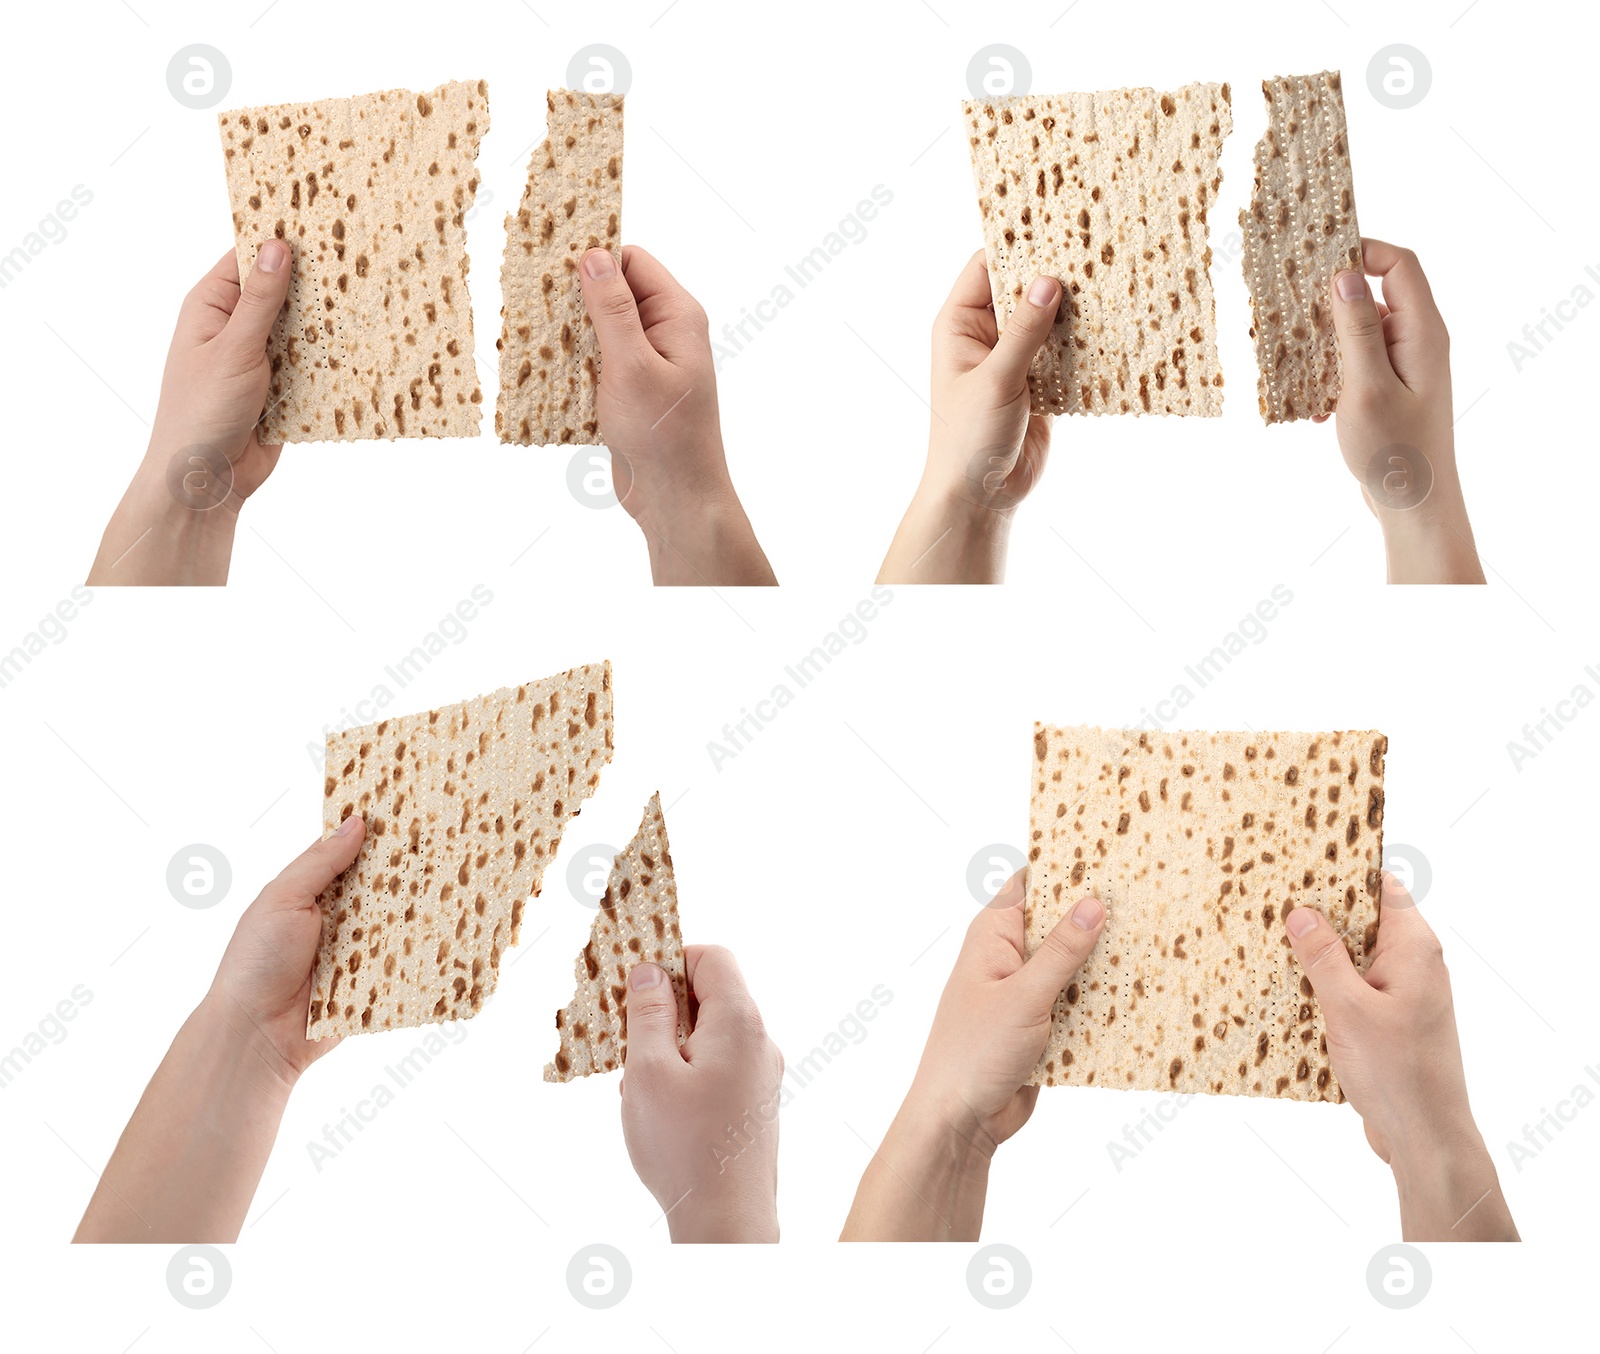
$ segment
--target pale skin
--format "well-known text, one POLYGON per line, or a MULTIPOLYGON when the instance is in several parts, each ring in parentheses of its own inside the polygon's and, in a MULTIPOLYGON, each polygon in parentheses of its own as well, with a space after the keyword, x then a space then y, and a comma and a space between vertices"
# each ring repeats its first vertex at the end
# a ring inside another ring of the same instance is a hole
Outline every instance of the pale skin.
MULTIPOLYGON (((1093 897, 1081 899, 1032 957, 1024 958, 1024 873, 1017 874, 971 924, 944 992, 910 1091, 861 1180, 841 1237, 842 1241, 977 1241, 983 1217, 990 1161, 997 1147, 1026 1124, 1040 1090, 1025 1084, 1046 1045, 1053 1001, 1095 946, 1105 925, 1104 907, 1093 897)), ((1368 1142, 1395 1175, 1404 1238, 1409 1241, 1519 1240, 1494 1168, 1469 1107, 1448 979, 1439 942, 1399 882, 1385 874, 1377 951, 1365 975, 1357 972, 1341 936, 1312 908, 1294 908, 1283 922, 1295 954, 1312 983, 1325 1020, 1330 1062, 1349 1103, 1361 1117, 1368 1142)))
MULTIPOLYGON (((169 351, 149 446, 105 531, 87 580, 90 586, 226 584, 239 515, 274 469, 284 448, 261 442, 258 429, 271 377, 266 344, 288 290, 293 260, 281 241, 268 240, 242 289, 234 251, 228 252, 184 299, 169 351)), ((706 313, 660 263, 640 248, 622 249, 621 264, 606 250, 592 250, 581 263, 580 280, 603 354, 598 413, 612 456, 616 493, 645 536, 655 584, 772 584, 776 581, 732 484, 722 440, 706 313)))
MULTIPOLYGON (((1365 269, 1383 282, 1380 301, 1360 272, 1340 272, 1330 284, 1330 302, 1345 380, 1337 405, 1336 430, 1341 453, 1383 531, 1388 581, 1395 583, 1483 583, 1456 465, 1447 332, 1414 252, 1368 238, 1363 243, 1365 269), (1432 486, 1418 503, 1420 484, 1432 486)), ((923 475, 881 567, 879 583, 996 583, 1004 581, 1010 530, 1017 508, 1038 481, 1050 451, 1051 418, 1029 413, 1028 366, 1052 327, 1062 292, 1055 278, 1036 278, 1001 334, 998 329, 982 252, 968 261, 933 325, 930 446, 923 475)))
MULTIPOLYGON (((318 896, 355 860, 365 834, 363 820, 355 815, 292 862, 243 913, 209 990, 178 1033, 149 1083, 106 1166, 73 1239, 78 1242, 233 1243, 245 1221, 291 1093, 306 1069, 342 1042, 337 1037, 315 1041, 305 1038, 313 968, 322 927, 318 896)), ((724 1170, 711 1151, 727 1122, 737 1123, 747 1107, 775 1100, 783 1066, 729 953, 714 947, 689 947, 687 972, 700 1005, 696 1031, 680 1053, 671 990, 655 965, 641 965, 631 974, 629 1059, 621 1099, 625 1136, 640 1177, 666 1208, 673 1241, 776 1241, 776 1120, 724 1170)))
POLYGON ((718 946, 686 946, 686 976, 697 1011, 692 1032, 680 1049, 676 1036, 676 1002, 663 970, 653 964, 637 964, 629 974, 627 1062, 621 1087, 623 1132, 634 1169, 663 1209, 674 1242, 776 1242, 779 1238, 776 1198, 779 1096, 784 1065, 782 1055, 769 1037, 732 954, 718 946))

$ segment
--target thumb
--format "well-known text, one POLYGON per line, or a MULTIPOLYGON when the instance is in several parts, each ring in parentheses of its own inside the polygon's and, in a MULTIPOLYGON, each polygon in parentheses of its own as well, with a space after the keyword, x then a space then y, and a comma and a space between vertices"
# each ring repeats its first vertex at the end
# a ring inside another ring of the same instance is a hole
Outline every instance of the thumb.
POLYGON ((1046 936, 1037 950, 1007 982, 1016 984, 1035 1008, 1047 1016, 1056 999, 1092 952, 1104 928, 1106 911, 1102 903, 1091 895, 1079 901, 1068 915, 1060 920, 1046 936))
POLYGON ((1324 1012, 1337 1020, 1339 1011, 1350 1009, 1371 989, 1356 968, 1344 940, 1321 913, 1309 906, 1298 906, 1287 914, 1285 925, 1292 949, 1324 1012))
POLYGON ((1041 275, 1032 282, 1023 296, 1019 298, 991 354, 982 363, 983 368, 990 370, 996 379, 1009 388, 1020 388, 1036 354, 1054 324, 1062 297, 1061 285, 1053 278, 1041 275))
POLYGON ((579 267, 580 283, 587 311, 600 343, 603 365, 654 354, 645 335, 634 296, 615 256, 607 248, 590 249, 584 256, 579 267))
POLYGON ((262 900, 271 910, 309 906, 353 863, 359 853, 365 834, 364 820, 358 815, 353 814, 344 820, 335 832, 314 844, 288 865, 262 893, 262 900))
POLYGON ((1360 270, 1347 270, 1335 274, 1331 291, 1334 321, 1344 378, 1348 385, 1373 389, 1394 378, 1385 340, 1382 320, 1366 278, 1360 270))
POLYGON ((270 238, 260 248, 248 277, 242 283, 240 297, 219 338, 224 347, 244 366, 252 366, 264 353, 274 323, 285 302, 292 272, 292 259, 288 245, 279 240, 270 238))
POLYGON ((677 1040, 678 1007, 673 985, 665 970, 655 963, 641 962, 629 972, 625 1017, 627 1042, 624 1067, 637 1071, 640 1064, 662 1065, 682 1061, 677 1040))

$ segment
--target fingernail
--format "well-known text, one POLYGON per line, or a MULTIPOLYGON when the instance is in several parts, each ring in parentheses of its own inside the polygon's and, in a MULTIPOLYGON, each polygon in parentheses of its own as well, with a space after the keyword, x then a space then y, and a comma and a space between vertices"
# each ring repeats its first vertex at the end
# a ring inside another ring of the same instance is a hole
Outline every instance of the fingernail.
POLYGON ((587 252, 582 261, 584 272, 593 280, 602 280, 610 278, 615 275, 616 269, 615 261, 610 251, 596 248, 587 252))
POLYGON ((1368 288, 1364 277, 1361 273, 1353 271, 1345 271, 1338 274, 1335 280, 1336 289, 1340 298, 1346 301, 1354 301, 1365 298, 1368 294, 1368 288))
POLYGON ((343 836, 352 834, 360 829, 362 821, 358 815, 352 814, 344 819, 337 831, 337 835, 343 836))
POLYGON ((664 973, 657 965, 650 963, 641 963, 633 968, 629 975, 629 985, 632 990, 647 990, 660 984, 664 973))
POLYGON ((1317 914, 1314 909, 1303 907, 1297 907, 1290 912, 1286 921, 1287 930, 1292 937, 1298 938, 1306 934, 1316 926, 1317 914))
POLYGON ((1087 897, 1078 903, 1071 914, 1074 925, 1085 931, 1093 930, 1099 925, 1105 914, 1105 909, 1097 898, 1087 897))
POLYGON ((1036 279, 1028 289, 1027 299, 1032 305, 1042 308, 1056 304, 1057 285, 1054 279, 1042 276, 1036 279))
POLYGON ((266 242, 258 252, 256 264, 264 272, 270 274, 279 270, 288 259, 288 249, 278 240, 274 239, 266 242))

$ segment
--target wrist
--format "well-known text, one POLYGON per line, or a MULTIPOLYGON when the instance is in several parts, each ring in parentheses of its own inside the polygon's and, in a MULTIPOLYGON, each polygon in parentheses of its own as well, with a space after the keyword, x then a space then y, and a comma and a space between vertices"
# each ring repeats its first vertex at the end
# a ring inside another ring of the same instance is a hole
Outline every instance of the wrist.
POLYGON ((228 993, 213 985, 194 1012, 189 1022, 207 1043, 209 1065, 225 1071, 226 1080, 247 1093, 260 1096, 264 1103, 276 1103, 280 1109, 297 1083, 302 1071, 262 1029, 259 1021, 228 993))
POLYGON ((999 1143, 960 1096, 915 1080, 895 1121, 895 1126, 926 1150, 935 1152, 960 1174, 985 1174, 999 1143))
POLYGON ((668 1214, 669 1231, 673 1244, 771 1244, 780 1240, 774 1187, 765 1191, 752 1190, 748 1198, 727 1198, 696 1201, 692 1195, 668 1214))

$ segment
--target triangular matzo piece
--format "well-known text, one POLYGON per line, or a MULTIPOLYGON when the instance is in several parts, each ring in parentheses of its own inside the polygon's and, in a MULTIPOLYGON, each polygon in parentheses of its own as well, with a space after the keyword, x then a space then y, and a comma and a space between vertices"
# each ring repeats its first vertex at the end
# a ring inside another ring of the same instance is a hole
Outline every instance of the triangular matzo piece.
POLYGON ((275 235, 290 245, 295 261, 287 302, 268 343, 273 372, 260 432, 263 443, 477 436, 482 399, 475 364, 464 220, 478 185, 476 151, 489 123, 486 83, 452 82, 427 93, 393 90, 350 98, 234 110, 218 115, 241 279, 250 274, 259 245, 275 235))
POLYGON ((1244 273, 1251 299, 1261 415, 1267 423, 1293 421, 1333 412, 1341 387, 1342 367, 1331 313, 1330 286, 1336 271, 1363 268, 1339 72, 1264 81, 1270 124, 1255 151, 1255 176, 1250 209, 1240 213, 1244 273))
POLYGON ((627 975, 638 962, 658 963, 668 973, 678 1005, 678 1041, 680 1046, 690 1033, 685 962, 678 918, 676 886, 667 835, 657 793, 647 804, 638 832, 628 846, 616 856, 588 943, 574 966, 578 985, 572 1002, 555 1016, 561 1043, 553 1061, 544 1068, 544 1081, 559 1082, 623 1067, 627 1048, 627 975))
POLYGON ((501 954, 517 941, 525 902, 540 892, 542 877, 568 821, 576 816, 612 755, 612 700, 610 663, 591 665, 458 704, 332 734, 327 738, 324 826, 330 832, 353 812, 366 818, 366 837, 356 860, 319 900, 324 918, 306 1030, 311 1039, 472 1017, 495 989, 501 954))
POLYGON ((1034 278, 1043 274, 1059 278, 1064 290, 1055 326, 1034 360, 1029 376, 1033 413, 1221 414, 1223 380, 1217 346, 1207 221, 1220 187, 1220 149, 1232 126, 1228 85, 1194 84, 1166 93, 1144 88, 968 101, 964 107, 997 323, 1002 331, 1034 278))
POLYGON ((1055 1004, 1050 1038, 1032 1083, 1338 1101, 1343 1095, 1330 1067, 1320 1009, 1288 945, 1283 916, 1297 906, 1314 906, 1341 932, 1359 970, 1367 969, 1378 930, 1386 737, 1374 731, 1315 733, 1164 733, 1035 725, 1026 949, 1029 954, 1082 897, 1092 893, 1105 903, 1109 920, 1097 948, 1055 1004))
POLYGON ((623 142, 623 96, 558 89, 547 93, 547 137, 532 154, 527 185, 516 216, 507 216, 507 243, 502 272, 503 301, 496 428, 501 442, 530 445, 602 443, 595 404, 600 375, 600 348, 582 298, 578 268, 585 251, 601 246, 615 253, 620 270, 623 142))

